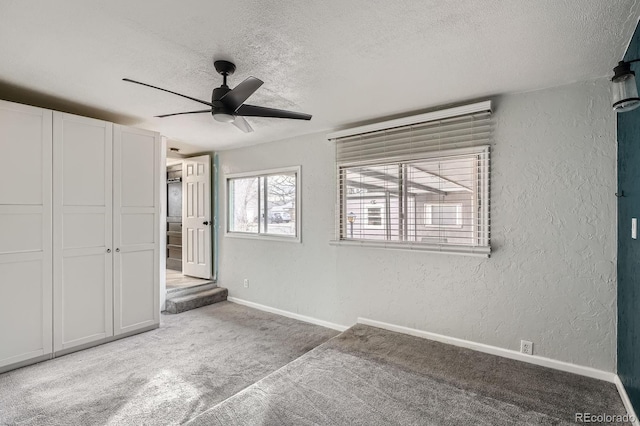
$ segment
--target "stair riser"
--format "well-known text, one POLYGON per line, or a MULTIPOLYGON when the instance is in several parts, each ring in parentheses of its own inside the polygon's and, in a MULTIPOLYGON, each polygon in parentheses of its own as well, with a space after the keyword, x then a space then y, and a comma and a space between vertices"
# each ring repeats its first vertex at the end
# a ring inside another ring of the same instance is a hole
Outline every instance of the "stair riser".
POLYGON ((189 287, 182 289, 173 289, 167 291, 167 297, 172 299, 175 298, 189 295, 212 289, 217 287, 217 284, 213 283, 209 283, 207 284, 202 284, 197 286, 189 287))
POLYGON ((170 269, 178 271, 182 271, 182 260, 180 259, 171 258, 167 258, 166 262, 168 263, 166 265, 168 269, 170 269))
POLYGON ((208 305, 216 303, 227 300, 228 291, 226 290, 212 295, 196 298, 192 300, 175 302, 176 301, 168 300, 166 302, 166 313, 176 314, 208 305))

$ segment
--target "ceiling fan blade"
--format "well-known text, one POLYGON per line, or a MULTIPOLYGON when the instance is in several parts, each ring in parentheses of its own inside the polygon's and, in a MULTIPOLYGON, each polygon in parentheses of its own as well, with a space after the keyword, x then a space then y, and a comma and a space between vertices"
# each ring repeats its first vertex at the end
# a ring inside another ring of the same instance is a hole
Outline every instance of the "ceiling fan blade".
POLYGON ((244 101, 250 97, 264 82, 254 77, 249 77, 239 84, 233 89, 224 95, 220 100, 225 106, 235 111, 242 105, 244 101))
POLYGON ((163 118, 171 116, 189 114, 207 113, 211 113, 212 109, 208 109, 206 110, 201 110, 195 111, 183 112, 168 114, 160 115, 154 117, 160 118, 163 118))
POLYGON ((235 120, 231 123, 233 124, 239 129, 245 133, 249 133, 254 131, 252 127, 250 125, 243 117, 237 116, 236 116, 235 120))
POLYGON ((250 105, 244 104, 235 112, 241 116, 267 117, 280 118, 296 119, 305 120, 310 120, 313 116, 308 114, 289 111, 271 108, 250 105))
POLYGON ((123 78, 123 82, 124 81, 141 85, 159 90, 166 92, 186 98, 209 106, 213 107, 213 104, 209 102, 201 100, 185 95, 165 89, 144 83, 133 80, 127 78, 123 78))

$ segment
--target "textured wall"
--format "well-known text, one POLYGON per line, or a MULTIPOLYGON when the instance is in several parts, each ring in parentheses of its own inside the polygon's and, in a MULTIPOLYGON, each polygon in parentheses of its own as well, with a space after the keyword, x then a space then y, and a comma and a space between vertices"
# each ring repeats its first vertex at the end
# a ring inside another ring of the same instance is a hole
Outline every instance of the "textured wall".
MULTIPOLYGON (((640 218, 640 149, 640 108, 636 110, 618 115, 618 189, 624 192, 624 197, 618 199, 618 372, 637 413, 640 412, 640 250, 640 240, 632 240, 630 230, 632 217, 640 218)), ((640 33, 637 28, 624 59, 629 60, 640 58, 640 33)), ((640 64, 631 64, 636 73, 640 73, 640 64)))
POLYGON ((495 100, 495 145, 492 149, 492 257, 487 259, 450 255, 328 245, 334 234, 335 174, 333 146, 322 133, 253 147, 221 152, 220 159, 222 174, 294 165, 302 165, 302 244, 220 237, 220 282, 235 297, 345 325, 351 325, 360 316, 501 347, 518 350, 520 338, 535 342, 535 354, 609 371, 616 371, 615 196, 616 187, 614 117, 610 110, 608 82, 604 79, 534 92, 505 96, 495 100), (243 288, 242 278, 250 278, 250 288, 243 288))

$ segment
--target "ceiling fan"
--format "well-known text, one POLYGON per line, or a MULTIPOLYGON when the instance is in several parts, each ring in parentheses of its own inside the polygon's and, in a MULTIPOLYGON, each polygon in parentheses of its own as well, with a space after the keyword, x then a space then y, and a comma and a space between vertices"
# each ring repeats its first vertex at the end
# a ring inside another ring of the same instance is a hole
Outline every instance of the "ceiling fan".
POLYGON ((205 101, 148 84, 126 78, 122 81, 138 84, 180 96, 209 106, 209 109, 160 115, 155 117, 163 118, 171 116, 188 114, 211 113, 215 120, 233 124, 242 131, 246 133, 253 132, 253 128, 243 117, 256 117, 283 118, 305 120, 310 120, 312 116, 308 114, 252 105, 244 104, 245 100, 249 98, 264 82, 259 79, 250 76, 231 90, 227 84, 227 77, 233 74, 236 68, 235 64, 222 60, 214 61, 215 70, 223 76, 223 83, 220 87, 213 89, 211 102, 205 101))

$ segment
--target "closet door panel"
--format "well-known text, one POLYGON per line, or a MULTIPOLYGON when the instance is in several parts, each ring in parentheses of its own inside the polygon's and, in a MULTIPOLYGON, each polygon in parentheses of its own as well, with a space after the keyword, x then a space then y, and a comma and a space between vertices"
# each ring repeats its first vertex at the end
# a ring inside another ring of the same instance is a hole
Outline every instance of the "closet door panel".
POLYGON ((156 204, 156 198, 155 190, 157 183, 155 178, 158 165, 154 162, 158 149, 158 144, 155 137, 138 133, 138 129, 133 129, 121 127, 122 142, 120 159, 121 163, 120 171, 122 182, 126 184, 121 187, 121 206, 129 208, 134 207, 145 207, 154 208, 156 204))
POLYGON ((108 243, 105 231, 104 226, 96 226, 97 223, 100 224, 107 220, 105 212, 101 208, 96 208, 94 212, 90 212, 88 208, 84 212, 76 213, 71 208, 67 208, 66 213, 63 218, 63 238, 65 242, 66 248, 101 247, 107 247, 108 243))
POLYGON ((37 251, 41 250, 43 242, 43 228, 41 208, 30 208, 26 206, 20 209, 12 208, 5 208, 0 223, 0 253, 21 252, 37 251))
POLYGON ((52 352, 52 191, 51 183, 52 175, 52 111, 0 101, 0 151, 5 160, 0 168, 0 292, 4 301, 0 310, 0 367, 47 355, 52 352))
POLYGON ((60 113, 55 114, 62 117, 56 121, 56 125, 62 123, 62 151, 62 197, 64 206, 105 206, 106 192, 106 180, 111 177, 107 170, 107 156, 111 154, 108 149, 109 142, 107 138, 109 123, 60 113))
POLYGON ((54 345, 55 352, 100 340, 113 335, 112 232, 112 123, 56 112, 54 116, 54 345))
POLYGON ((107 317, 104 295, 105 291, 103 278, 107 276, 103 250, 97 249, 93 255, 87 254, 87 250, 83 250, 76 256, 68 252, 63 261, 63 274, 64 290, 62 294, 62 310, 64 329, 64 344, 68 345, 72 342, 89 342, 92 337, 99 338, 107 337, 105 330, 105 317, 107 317))
POLYGON ((153 245, 155 241, 155 218, 153 213, 140 213, 136 214, 123 214, 121 217, 121 230, 120 234, 121 238, 121 245, 126 246, 145 244, 153 245))
POLYGON ((114 130, 114 246, 116 250, 114 261, 114 335, 135 331, 155 325, 159 323, 159 279, 160 255, 159 251, 160 207, 159 189, 160 177, 160 139, 158 133, 115 125, 114 130))
POLYGON ((44 200, 51 197, 51 190, 49 186, 51 179, 51 111, 8 102, 0 101, 0 141, 3 157, 12 161, 4 161, 0 170, 0 202, 4 205, 42 205, 44 200))
POLYGON ((23 303, 6 303, 0 311, 0 321, 2 344, 0 348, 0 358, 2 365, 6 365, 43 355, 51 352, 50 329, 48 335, 48 347, 44 347, 43 342, 47 337, 43 331, 43 322, 51 322, 49 308, 49 318, 45 318, 43 310, 44 297, 42 287, 42 260, 36 258, 32 260, 17 260, 0 263, 0 286, 3 293, 8 295, 12 301, 23 301, 23 303))
POLYGON ((121 288, 121 328, 128 328, 140 324, 145 324, 154 319, 157 306, 154 302, 155 300, 156 284, 154 277, 156 264, 154 251, 150 250, 142 250, 138 251, 125 251, 120 253, 121 265, 121 276, 123 285, 121 288))

